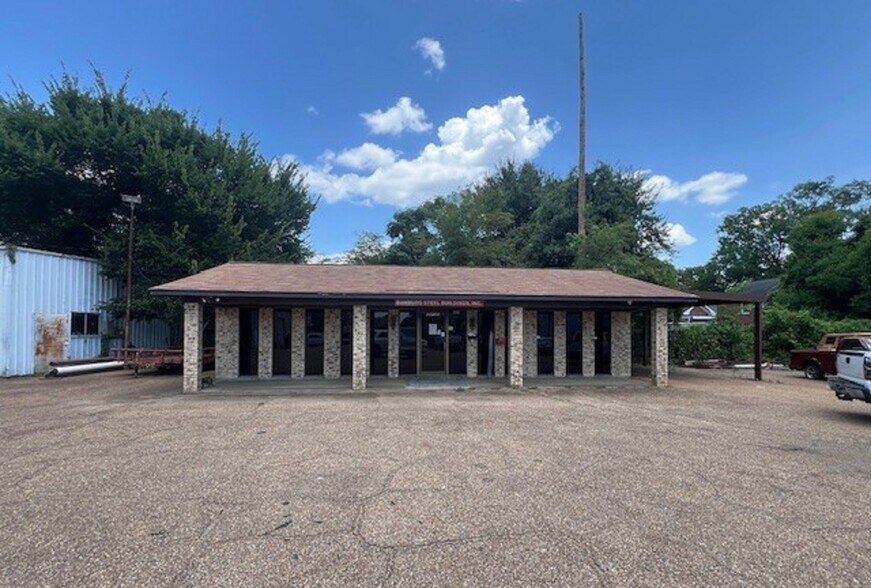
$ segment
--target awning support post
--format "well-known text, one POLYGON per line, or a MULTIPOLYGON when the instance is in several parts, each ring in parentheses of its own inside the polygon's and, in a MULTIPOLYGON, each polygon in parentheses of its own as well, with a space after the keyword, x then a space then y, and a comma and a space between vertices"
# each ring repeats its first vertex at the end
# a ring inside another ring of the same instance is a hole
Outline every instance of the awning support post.
POLYGON ((754 305, 754 374, 755 380, 760 381, 762 380, 762 307, 761 303, 757 302, 754 305))

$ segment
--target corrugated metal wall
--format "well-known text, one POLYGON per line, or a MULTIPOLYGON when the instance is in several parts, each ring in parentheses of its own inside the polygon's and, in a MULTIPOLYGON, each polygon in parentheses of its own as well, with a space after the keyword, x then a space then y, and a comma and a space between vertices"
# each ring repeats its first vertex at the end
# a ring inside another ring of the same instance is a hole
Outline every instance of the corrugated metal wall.
MULTIPOLYGON (((105 311, 100 311, 100 307, 114 298, 122 291, 117 283, 102 276, 99 264, 96 260, 22 248, 15 248, 15 263, 10 260, 5 247, 0 246, 0 376, 33 374, 36 354, 36 315, 66 316, 67 325, 64 346, 66 359, 83 359, 100 356, 104 338, 120 334, 124 324, 111 320, 105 311), (72 312, 100 313, 100 334, 92 336, 74 336, 70 334, 69 319, 72 312)), ((133 344, 137 346, 166 346, 172 341, 169 326, 163 321, 134 322, 131 326, 133 344)), ((111 338, 107 341, 110 346, 120 346, 122 339, 111 338)))

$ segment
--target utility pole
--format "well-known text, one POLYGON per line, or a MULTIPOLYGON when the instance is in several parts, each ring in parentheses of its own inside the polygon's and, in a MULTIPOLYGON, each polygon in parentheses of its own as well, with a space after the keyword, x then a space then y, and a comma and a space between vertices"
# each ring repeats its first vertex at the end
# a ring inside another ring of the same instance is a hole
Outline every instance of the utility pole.
POLYGON ((128 244, 127 269, 126 300, 126 310, 124 332, 124 349, 128 349, 130 344, 130 321, 131 307, 132 285, 132 271, 135 213, 135 206, 141 203, 141 195, 131 195, 121 194, 122 201, 130 204, 128 244))
POLYGON ((584 25, 582 12, 578 14, 579 37, 579 149, 578 178, 578 235, 585 235, 586 229, 585 209, 586 203, 585 169, 586 149, 586 91, 585 68, 584 25))

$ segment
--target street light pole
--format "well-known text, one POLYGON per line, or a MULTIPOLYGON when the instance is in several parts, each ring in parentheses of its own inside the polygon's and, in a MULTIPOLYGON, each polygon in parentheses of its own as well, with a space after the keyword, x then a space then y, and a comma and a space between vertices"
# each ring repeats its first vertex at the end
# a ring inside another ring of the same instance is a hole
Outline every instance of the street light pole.
POLYGON ((130 204, 127 268, 126 301, 126 308, 124 334, 124 349, 129 348, 130 342, 130 321, 131 307, 132 285, 132 267, 133 253, 134 233, 135 211, 135 205, 141 204, 141 195, 131 195, 121 194, 122 201, 130 204))

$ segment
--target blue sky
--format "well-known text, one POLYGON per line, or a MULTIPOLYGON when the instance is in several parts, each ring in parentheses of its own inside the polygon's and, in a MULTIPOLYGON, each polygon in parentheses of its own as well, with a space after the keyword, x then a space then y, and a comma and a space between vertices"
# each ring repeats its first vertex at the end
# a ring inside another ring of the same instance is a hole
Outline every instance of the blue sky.
POLYGON ((582 8, 586 18, 588 89, 588 166, 599 160, 649 172, 663 195, 658 207, 675 227, 678 266, 704 263, 715 248, 718 217, 739 207, 771 199, 800 181, 832 175, 839 181, 871 177, 871 1, 589 1, 527 0, 248 2, 48 2, 7 0, 0 28, 0 91, 11 92, 13 80, 41 98, 43 82, 65 69, 88 80, 91 62, 116 85, 129 70, 131 92, 156 97, 165 91, 172 106, 197 113, 204 124, 252 134, 267 157, 293 157, 306 167, 313 184, 324 196, 312 219, 309 241, 319 253, 330 254, 349 249, 361 231, 381 232, 396 208, 474 180, 504 157, 530 158, 546 169, 563 175, 575 164, 577 149, 577 64, 576 13, 582 8))

